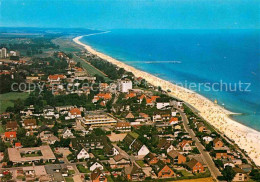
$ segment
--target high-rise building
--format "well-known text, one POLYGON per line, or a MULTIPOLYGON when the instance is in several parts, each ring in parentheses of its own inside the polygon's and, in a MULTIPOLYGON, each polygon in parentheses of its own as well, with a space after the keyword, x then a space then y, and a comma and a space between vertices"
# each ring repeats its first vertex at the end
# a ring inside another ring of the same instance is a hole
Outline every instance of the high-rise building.
POLYGON ((123 79, 125 80, 120 80, 118 85, 119 91, 126 93, 127 92, 131 89, 132 89, 132 81, 128 79, 123 79))
POLYGON ((1 50, 0 48, 0 58, 6 58, 7 56, 7 49, 6 48, 2 48, 1 50))

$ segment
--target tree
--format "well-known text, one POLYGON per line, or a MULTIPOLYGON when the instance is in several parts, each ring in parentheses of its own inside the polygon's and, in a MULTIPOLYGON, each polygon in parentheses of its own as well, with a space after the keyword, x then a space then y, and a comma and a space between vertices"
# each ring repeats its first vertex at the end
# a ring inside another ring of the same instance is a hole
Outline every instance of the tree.
POLYGON ((253 169, 250 174, 251 178, 252 179, 256 181, 260 181, 260 170, 257 169, 253 169))
POLYGON ((222 172, 222 174, 225 180, 228 180, 226 181, 231 182, 235 176, 236 174, 236 173, 231 166, 227 166, 222 172))

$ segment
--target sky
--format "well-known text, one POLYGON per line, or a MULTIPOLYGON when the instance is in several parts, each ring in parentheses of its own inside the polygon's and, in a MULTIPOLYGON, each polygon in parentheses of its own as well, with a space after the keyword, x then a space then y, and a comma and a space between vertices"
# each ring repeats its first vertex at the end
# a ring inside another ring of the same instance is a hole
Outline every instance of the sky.
POLYGON ((0 0, 0 27, 49 27, 76 28, 111 29, 123 29, 127 28, 140 29, 255 29, 260 27, 260 0, 0 0))

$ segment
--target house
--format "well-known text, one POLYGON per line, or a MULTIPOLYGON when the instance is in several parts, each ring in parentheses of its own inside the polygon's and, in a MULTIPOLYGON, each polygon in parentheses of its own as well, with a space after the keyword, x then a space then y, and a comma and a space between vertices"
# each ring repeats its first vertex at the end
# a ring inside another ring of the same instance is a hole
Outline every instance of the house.
POLYGON ((175 174, 173 170, 166 164, 161 160, 159 160, 156 164, 151 167, 154 169, 154 170, 158 178, 170 178, 174 177, 175 174))
POLYGON ((193 173, 200 173, 204 172, 204 168, 202 164, 195 159, 194 158, 190 160, 187 164, 187 166, 191 169, 193 173))
POLYGON ((105 168, 100 164, 102 163, 96 162, 90 162, 89 169, 91 171, 93 171, 97 169, 103 170, 105 168))
POLYGON ((164 138, 160 140, 157 146, 158 149, 161 150, 166 150, 167 153, 174 149, 174 148, 170 141, 165 139, 166 138, 164 138))
POLYGON ((126 93, 130 90, 132 89, 132 81, 129 79, 122 79, 124 80, 119 80, 118 83, 118 90, 121 92, 126 93))
POLYGON ((172 114, 171 110, 159 110, 161 111, 157 111, 153 113, 152 118, 153 122, 169 121, 172 116, 172 114))
POLYGON ((82 125, 86 127, 88 126, 97 127, 108 126, 115 125, 117 122, 118 121, 114 119, 112 115, 109 114, 102 111, 89 111, 85 113, 85 117, 82 118, 78 118, 82 125))
POLYGON ((97 102, 101 99, 107 101, 111 99, 112 97, 113 96, 109 93, 100 93, 95 96, 94 97, 92 100, 92 103, 96 103, 97 102))
POLYGON ((236 167, 234 168, 233 169, 236 174, 232 181, 233 182, 248 181, 249 179, 248 174, 243 170, 239 168, 236 167))
POLYGON ((9 121, 11 122, 7 122, 6 125, 6 131, 16 131, 18 129, 18 125, 16 121, 9 121))
POLYGON ((207 145, 209 143, 214 140, 213 139, 213 138, 209 136, 205 136, 201 139, 203 139, 207 145))
POLYGON ((55 137, 52 132, 48 131, 42 131, 39 135, 42 142, 49 144, 53 144, 57 141, 60 141, 58 137, 57 139, 56 135, 55 137))
POLYGON ((124 117, 127 119, 134 119, 136 117, 130 112, 124 117))
POLYGON ((22 148, 22 146, 20 142, 16 142, 15 144, 15 148, 22 148))
POLYGON ((213 146, 216 148, 222 148, 224 145, 224 143, 222 142, 220 138, 217 138, 213 140, 213 146))
POLYGON ((129 122, 118 122, 116 125, 116 130, 120 131, 121 132, 127 132, 131 131, 131 126, 129 122))
POLYGON ((110 143, 108 138, 106 137, 108 136, 89 136, 87 137, 81 137, 73 138, 72 137, 70 146, 74 149, 79 150, 83 149, 81 148, 83 147, 87 149, 103 149, 105 155, 113 156, 119 154, 119 151, 110 143))
POLYGON ((168 107, 166 106, 170 106, 170 99, 168 98, 157 98, 156 101, 156 108, 158 109, 162 109, 168 107))
POLYGON ((9 141, 17 139, 16 138, 16 131, 8 131, 10 132, 5 132, 4 135, 5 140, 9 141))
POLYGON ((73 119, 81 117, 81 113, 80 109, 76 108, 72 108, 69 112, 68 114, 68 118, 65 119, 73 119))
POLYGON ((127 99, 136 97, 136 93, 135 92, 131 92, 128 94, 126 94, 125 98, 126 96, 126 100, 127 99))
POLYGON ((201 122, 200 121, 197 125, 197 130, 200 132, 206 132, 207 130, 203 123, 201 122))
POLYGON ((130 164, 130 160, 126 157, 120 154, 117 155, 116 154, 113 158, 109 158, 111 159, 107 162, 111 165, 110 166, 112 169, 117 168, 122 168, 128 166, 130 164))
POLYGON ((64 75, 54 74, 56 75, 49 75, 48 78, 48 82, 50 82, 52 84, 59 84, 61 80, 65 79, 67 77, 64 75))
POLYGON ((183 140, 183 141, 179 143, 179 145, 182 150, 182 151, 187 152, 187 151, 191 151, 192 149, 191 145, 192 141, 188 140, 183 140))
POLYGON ((26 130, 32 130, 37 128, 37 124, 36 119, 26 119, 23 121, 23 125, 26 130))
POLYGON ((169 157, 172 161, 174 164, 184 164, 186 161, 186 157, 177 151, 175 150, 170 151, 169 153, 167 153, 169 157))
POLYGON ((77 159, 79 160, 80 159, 86 159, 90 158, 90 156, 87 149, 83 147, 79 152, 77 155, 77 159))
POLYGON ((63 130, 62 135, 63 138, 69 138, 74 136, 70 129, 67 127, 66 126, 63 130))
POLYGON ((130 147, 128 148, 132 150, 139 156, 144 156, 148 154, 149 153, 149 149, 137 139, 132 136, 133 135, 127 134, 123 141, 130 147))
POLYGON ((122 172, 123 174, 127 179, 127 180, 136 181, 141 181, 145 179, 145 174, 142 169, 143 168, 139 167, 134 163, 133 163, 127 167, 124 168, 122 172))
POLYGON ((215 156, 216 159, 224 159, 228 158, 228 155, 227 150, 216 150, 214 151, 216 155, 215 156))
POLYGON ((39 147, 21 148, 8 148, 8 152, 9 160, 13 162, 15 165, 15 163, 19 163, 24 164, 25 162, 29 162, 29 163, 33 162, 37 162, 41 161, 45 162, 49 161, 50 162, 54 162, 56 158, 52 151, 52 150, 49 145, 43 145, 39 147), (35 155, 31 156, 29 155, 33 154, 35 155))
POLYGON ((178 124, 179 122, 177 117, 171 117, 170 121, 169 119, 169 124, 172 125, 178 124))
POLYGON ((103 171, 99 170, 101 169, 97 169, 93 171, 93 173, 92 171, 90 176, 91 182, 107 182, 107 178, 105 174, 101 172, 103 171))
POLYGON ((156 156, 157 155, 155 155, 150 152, 144 157, 144 159, 149 165, 153 165, 157 163, 159 160, 156 156))
POLYGON ((139 117, 145 119, 145 121, 149 121, 150 119, 149 115, 144 113, 139 113, 139 117))

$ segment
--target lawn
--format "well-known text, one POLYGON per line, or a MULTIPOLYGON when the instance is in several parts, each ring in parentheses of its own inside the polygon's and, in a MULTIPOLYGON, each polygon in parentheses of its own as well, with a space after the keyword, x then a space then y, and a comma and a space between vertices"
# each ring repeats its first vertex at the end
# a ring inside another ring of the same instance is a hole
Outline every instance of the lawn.
POLYGON ((68 182, 74 182, 73 178, 71 177, 65 177, 65 181, 68 182))
POLYGON ((4 133, 5 131, 5 130, 1 124, 0 125, 0 134, 4 133))
POLYGON ((189 171, 184 170, 180 170, 180 172, 181 172, 183 176, 195 176, 193 174, 188 172, 189 171))
POLYGON ((5 112, 6 108, 11 107, 15 106, 14 105, 14 101, 20 98, 20 99, 24 100, 25 99, 29 96, 29 93, 19 92, 8 92, 10 93, 0 94, 0 113, 1 113, 5 112))
POLYGON ((86 168, 82 165, 81 164, 77 164, 77 169, 78 169, 80 173, 89 173, 90 172, 89 169, 86 168))
POLYGON ((103 77, 105 77, 105 79, 108 79, 104 73, 100 71, 90 64, 88 63, 83 59, 74 54, 73 60, 77 61, 75 62, 80 62, 82 66, 87 72, 90 76, 99 75, 103 77))
POLYGON ((141 167, 144 167, 145 163, 143 161, 139 160, 135 162, 141 167))
POLYGON ((129 133, 132 137, 137 138, 138 138, 139 135, 138 134, 134 132, 131 132, 129 133))
POLYGON ((63 38, 59 38, 52 40, 53 43, 58 45, 60 46, 60 50, 64 51, 65 52, 80 52, 82 49, 76 44, 72 41, 72 36, 70 40, 70 38, 61 37, 63 38))

